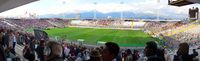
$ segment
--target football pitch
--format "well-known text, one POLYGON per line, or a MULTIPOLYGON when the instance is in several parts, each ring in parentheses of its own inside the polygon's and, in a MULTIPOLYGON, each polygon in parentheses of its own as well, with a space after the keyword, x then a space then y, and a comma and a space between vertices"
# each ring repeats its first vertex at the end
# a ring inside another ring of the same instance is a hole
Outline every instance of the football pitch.
POLYGON ((124 30, 108 29, 103 29, 87 28, 81 28, 69 27, 67 28, 55 28, 47 30, 45 30, 48 34, 48 35, 52 37, 57 36, 61 38, 65 38, 66 39, 75 41, 79 39, 83 39, 85 44, 96 45, 98 41, 106 42, 110 42, 109 41, 118 43, 120 46, 129 47, 134 47, 132 46, 138 47, 142 47, 146 45, 144 44, 148 41, 156 40, 156 39, 151 37, 150 35, 146 34, 141 30, 124 30))

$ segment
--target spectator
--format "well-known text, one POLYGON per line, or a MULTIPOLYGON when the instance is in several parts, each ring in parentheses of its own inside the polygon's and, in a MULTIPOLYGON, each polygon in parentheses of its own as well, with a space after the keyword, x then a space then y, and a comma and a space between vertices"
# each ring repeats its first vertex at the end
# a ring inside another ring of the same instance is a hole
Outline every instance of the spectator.
POLYGON ((140 57, 139 55, 139 51, 135 50, 134 49, 133 60, 133 61, 137 61, 140 57))
POLYGON ((77 56, 80 51, 80 46, 76 47, 78 46, 74 46, 75 52, 75 56, 77 56))
POLYGON ((196 57, 193 58, 193 61, 199 61, 198 57, 196 56, 198 56, 198 52, 195 50, 197 49, 193 49, 193 54, 191 55, 196 57))
POLYGON ((171 56, 169 52, 168 50, 167 52, 166 48, 164 53, 165 57, 165 61, 171 61, 172 59, 171 60, 171 56))
POLYGON ((198 51, 197 53, 196 49, 193 49, 193 54, 194 56, 198 56, 198 51))
POLYGON ((10 33, 8 31, 4 33, 6 34, 4 35, 3 36, 3 42, 4 46, 9 47, 9 37, 10 33))
POLYGON ((132 51, 129 49, 125 52, 127 52, 127 56, 125 61, 133 61, 132 51))
POLYGON ((0 44, 0 61, 6 61, 6 57, 4 49, 2 44, 0 44))
POLYGON ((125 61, 126 56, 125 58, 126 55, 124 51, 122 51, 122 61, 125 61))
POLYGON ((64 61, 63 56, 63 50, 62 45, 61 45, 58 43, 54 41, 48 41, 44 51, 45 51, 45 55, 44 53, 45 57, 45 61, 64 61))
POLYGON ((82 47, 80 50, 80 51, 77 56, 77 60, 75 61, 87 61, 89 59, 86 57, 89 57, 89 53, 87 52, 85 47, 82 47))
POLYGON ((24 35, 25 39, 25 44, 29 44, 30 42, 31 41, 28 33, 26 33, 25 37, 24 35))
POLYGON ((32 36, 30 36, 30 45, 31 51, 33 51, 34 53, 35 49, 35 42, 36 42, 34 37, 32 36))
POLYGON ((174 61, 193 61, 193 58, 196 57, 195 52, 193 54, 189 55, 189 45, 186 43, 181 43, 180 45, 179 43, 179 48, 177 52, 177 55, 174 56, 174 61))
POLYGON ((41 61, 45 61, 44 58, 44 53, 45 41, 44 40, 40 40, 40 44, 39 45, 36 49, 36 54, 37 52, 38 57, 40 60, 41 61))
POLYGON ((31 61, 35 61, 35 55, 34 54, 30 54, 31 57, 27 60, 31 61))
POLYGON ((24 47, 23 52, 23 54, 24 58, 28 59, 30 61, 34 61, 35 59, 35 54, 31 52, 31 50, 28 44, 24 47))
POLYGON ((104 49, 103 47, 102 56, 102 60, 105 61, 110 61, 114 60, 114 57, 115 59, 117 55, 118 55, 120 47, 119 49, 119 47, 116 43, 112 42, 107 42, 105 45, 104 49))
POLYGON ((19 45, 24 45, 23 42, 24 42, 23 35, 21 32, 18 37, 18 39, 19 43, 18 41, 19 45))
POLYGON ((147 42, 146 45, 147 45, 144 50, 145 54, 147 58, 147 61, 165 61, 165 59, 163 59, 164 55, 163 57, 160 55, 159 54, 161 53, 158 48, 156 43, 153 41, 149 41, 151 42, 147 42))
POLYGON ((70 50, 67 45, 67 43, 64 43, 63 46, 63 51, 64 49, 63 54, 64 52, 63 56, 64 60, 66 58, 68 58, 70 50))
POLYGON ((4 34, 3 31, 3 29, 1 29, 0 32, 0 43, 3 47, 3 39, 2 39, 4 34))
POLYGON ((10 38, 12 39, 10 39, 12 43, 12 48, 15 49, 15 47, 17 40, 15 32, 13 32, 12 31, 11 36, 10 38))
POLYGON ((117 58, 116 56, 116 61, 122 61, 122 56, 121 52, 119 52, 117 58))
POLYGON ((76 48, 75 44, 72 44, 70 47, 70 51, 69 58, 68 59, 72 61, 75 61, 76 60, 75 49, 76 49, 75 46, 76 48))
POLYGON ((90 54, 90 59, 87 61, 102 61, 101 58, 100 52, 97 50, 92 50, 90 54))

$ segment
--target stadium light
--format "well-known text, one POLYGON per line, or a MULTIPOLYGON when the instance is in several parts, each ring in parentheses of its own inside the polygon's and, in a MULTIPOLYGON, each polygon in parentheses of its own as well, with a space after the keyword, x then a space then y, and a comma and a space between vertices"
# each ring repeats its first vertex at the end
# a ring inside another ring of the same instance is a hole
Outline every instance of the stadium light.
POLYGON ((93 20, 97 19, 96 14, 96 8, 97 2, 94 2, 95 7, 94 8, 93 20))
MULTIPOLYGON (((62 2, 63 8, 65 8, 66 1, 64 0, 62 2)), ((63 20, 65 17, 65 12, 63 12, 63 20)))
MULTIPOLYGON (((121 10, 121 15, 120 13, 121 17, 121 20, 123 20, 123 10, 121 10)), ((121 9, 123 9, 123 6, 124 2, 120 2, 121 6, 121 9)))
POLYGON ((159 6, 160 0, 157 0, 157 7, 158 5, 157 10, 157 21, 161 20, 159 18, 159 6))

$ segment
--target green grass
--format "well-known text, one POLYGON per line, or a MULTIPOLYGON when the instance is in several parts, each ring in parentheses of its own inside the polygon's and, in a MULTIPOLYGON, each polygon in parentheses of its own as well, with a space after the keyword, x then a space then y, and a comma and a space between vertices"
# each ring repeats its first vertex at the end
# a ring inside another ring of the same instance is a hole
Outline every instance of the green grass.
POLYGON ((59 37, 71 40, 83 39, 85 40, 84 43, 89 44, 95 45, 97 42, 98 41, 102 41, 106 42, 110 41, 118 43, 121 46, 145 46, 145 43, 148 41, 154 40, 154 38, 153 38, 149 35, 145 34, 142 30, 122 30, 106 29, 102 29, 86 28, 81 28, 69 27, 67 28, 56 28, 48 30, 44 30, 50 35, 48 36, 59 36, 59 37))

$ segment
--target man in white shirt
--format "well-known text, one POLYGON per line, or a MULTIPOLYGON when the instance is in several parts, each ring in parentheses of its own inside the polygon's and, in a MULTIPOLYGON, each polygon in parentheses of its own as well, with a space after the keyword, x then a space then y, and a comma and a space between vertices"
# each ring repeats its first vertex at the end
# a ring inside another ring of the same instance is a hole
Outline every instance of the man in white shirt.
POLYGON ((15 49, 15 46, 17 41, 16 36, 14 32, 13 33, 12 31, 10 40, 11 46, 9 47, 13 47, 11 48, 15 49))

